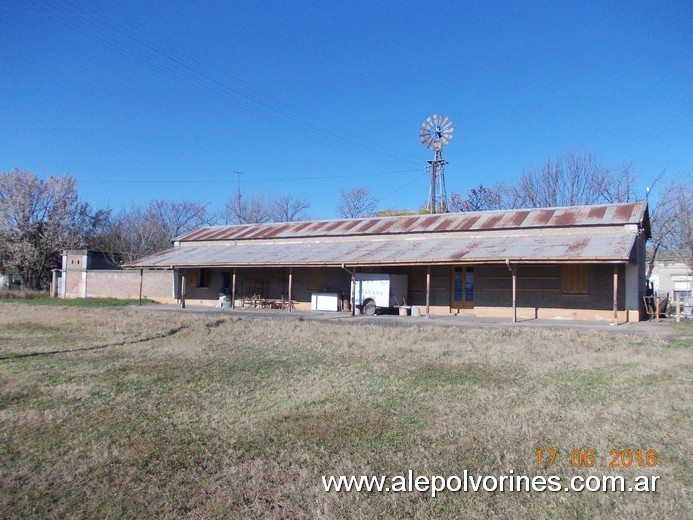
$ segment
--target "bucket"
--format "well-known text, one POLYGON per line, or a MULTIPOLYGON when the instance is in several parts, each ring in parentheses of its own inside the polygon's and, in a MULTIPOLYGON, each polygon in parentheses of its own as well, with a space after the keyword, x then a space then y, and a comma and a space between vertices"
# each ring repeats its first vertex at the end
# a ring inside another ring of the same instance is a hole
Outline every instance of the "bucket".
POLYGON ((409 316, 410 311, 410 307, 405 306, 401 306, 400 308, 399 306, 399 315, 402 316, 409 316))
POLYGON ((411 309, 411 315, 416 317, 420 317, 421 315, 419 307, 415 306, 414 305, 411 309))

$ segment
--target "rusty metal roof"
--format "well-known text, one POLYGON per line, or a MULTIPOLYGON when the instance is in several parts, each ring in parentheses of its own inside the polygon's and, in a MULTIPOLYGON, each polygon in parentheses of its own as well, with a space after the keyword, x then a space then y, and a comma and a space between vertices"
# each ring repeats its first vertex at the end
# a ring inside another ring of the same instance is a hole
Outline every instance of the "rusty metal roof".
POLYGON ((315 221, 302 221, 286 223, 256 224, 204 227, 190 232, 175 239, 182 242, 321 237, 380 235, 396 235, 416 233, 444 233, 464 231, 478 231, 541 228, 566 228, 634 224, 645 225, 649 228, 645 202, 568 207, 456 213, 394 217, 315 221))
POLYGON ((563 231, 519 233, 458 233, 447 235, 419 235, 408 238, 392 236, 288 240, 241 240, 229 243, 190 245, 176 247, 129 264, 133 268, 156 267, 245 266, 338 266, 437 264, 464 263, 531 262, 628 262, 638 232, 610 229, 599 232, 589 231, 569 233, 563 231))
POLYGON ((202 228, 180 237, 178 246, 126 265, 131 268, 158 267, 250 266, 341 266, 436 264, 514 262, 628 262, 638 233, 650 234, 646 203, 636 203, 575 207, 378 218, 214 227, 202 228))

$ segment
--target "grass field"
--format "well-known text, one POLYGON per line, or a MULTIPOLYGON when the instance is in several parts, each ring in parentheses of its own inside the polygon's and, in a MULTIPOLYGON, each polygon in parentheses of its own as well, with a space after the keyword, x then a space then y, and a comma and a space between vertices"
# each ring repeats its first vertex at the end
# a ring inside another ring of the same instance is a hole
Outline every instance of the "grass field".
POLYGON ((111 309, 57 308, 8 303, 0 305, 0 510, 5 518, 564 518, 689 518, 691 514, 692 387, 693 349, 690 326, 682 325, 673 340, 581 332, 514 329, 482 330, 378 326, 378 318, 353 324, 269 320, 111 309), (657 493, 445 492, 432 499, 429 493, 325 493, 321 475, 406 475, 411 468, 415 475, 505 475, 620 475, 660 475, 657 493), (611 449, 657 450, 657 467, 607 468, 611 449), (572 468, 571 450, 596 450, 595 468, 572 468), (537 468, 536 450, 559 450, 553 468, 537 468))
MULTIPOLYGON (((35 305, 46 305, 62 307, 121 307, 131 305, 139 305, 140 299, 129 299, 108 297, 102 298, 79 298, 61 299, 52 297, 45 293, 34 291, 4 291, 0 290, 0 304, 7 303, 20 303, 35 305)), ((144 305, 156 304, 159 302, 145 298, 140 301, 144 305)))

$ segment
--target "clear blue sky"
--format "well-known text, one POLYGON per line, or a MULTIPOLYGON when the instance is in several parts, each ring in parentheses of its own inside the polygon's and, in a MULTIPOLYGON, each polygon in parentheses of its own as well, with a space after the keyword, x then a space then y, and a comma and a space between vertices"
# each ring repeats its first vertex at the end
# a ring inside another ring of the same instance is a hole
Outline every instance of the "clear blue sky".
POLYGON ((95 206, 118 208, 156 198, 205 202, 217 207, 236 194, 237 171, 241 171, 242 195, 292 193, 310 200, 312 218, 334 218, 338 187, 368 186, 380 200, 380 207, 416 208, 426 201, 429 180, 424 168, 432 153, 418 141, 419 124, 432 113, 444 113, 455 122, 455 136, 445 151, 447 191, 463 192, 479 183, 512 182, 523 169, 569 149, 592 149, 605 166, 633 162, 644 185, 664 168, 670 176, 693 173, 693 1, 560 2, 284 1, 177 1, 0 0, 0 172, 17 166, 42 176, 67 173, 77 178, 81 196, 95 206))

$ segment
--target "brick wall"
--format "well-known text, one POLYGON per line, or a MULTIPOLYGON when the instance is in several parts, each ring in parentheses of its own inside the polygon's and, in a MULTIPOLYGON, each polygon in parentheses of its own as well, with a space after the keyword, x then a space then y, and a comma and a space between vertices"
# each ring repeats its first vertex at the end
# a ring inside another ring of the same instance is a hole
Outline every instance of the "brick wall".
POLYGON ((64 283, 64 291, 65 297, 83 297, 82 288, 82 283, 83 271, 63 271, 64 283))
MULTIPOLYGON (((86 272, 86 297, 139 298, 140 274, 139 270, 95 270, 86 272)), ((144 270, 142 282, 142 296, 148 298, 164 302, 170 302, 174 300, 173 289, 173 272, 166 270, 144 270)), ((65 298, 77 298, 84 297, 82 279, 84 271, 68 271, 62 273, 65 278, 65 298)))
MULTIPOLYGON (((613 310, 613 265, 589 264, 588 269, 588 291, 586 295, 571 295, 562 293, 562 267, 558 265, 532 265, 517 266, 517 307, 613 310)), ((476 268, 475 306, 483 307, 512 307, 512 278, 507 266, 502 265, 481 265, 476 268)), ((618 310, 625 310, 625 265, 619 265, 618 310)))
MULTIPOLYGON (((140 270, 96 270, 87 272, 87 297, 139 298, 140 270)), ((142 281, 142 297, 157 300, 169 300, 173 298, 173 271, 150 270, 144 270, 142 281)))

